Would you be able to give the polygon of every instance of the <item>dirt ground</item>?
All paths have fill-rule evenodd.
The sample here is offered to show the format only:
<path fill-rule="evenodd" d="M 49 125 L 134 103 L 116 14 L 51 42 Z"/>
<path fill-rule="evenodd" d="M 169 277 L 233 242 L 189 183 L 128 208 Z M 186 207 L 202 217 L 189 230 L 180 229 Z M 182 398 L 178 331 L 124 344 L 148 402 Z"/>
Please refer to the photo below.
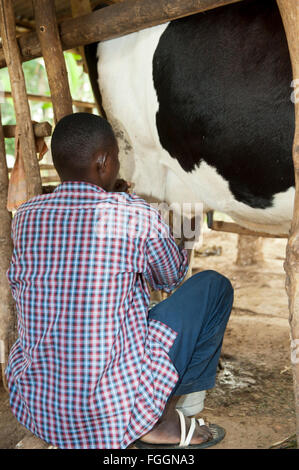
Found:
<path fill-rule="evenodd" d="M 202 245 L 195 259 L 194 272 L 205 269 L 214 269 L 230 278 L 235 290 L 234 306 L 224 339 L 222 359 L 222 368 L 218 373 L 216 387 L 208 392 L 204 410 L 202 414 L 207 420 L 223 426 L 226 430 L 226 438 L 214 448 L 233 449 L 267 449 L 272 445 L 287 438 L 295 433 L 295 419 L 292 376 L 290 368 L 290 348 L 287 298 L 284 285 L 285 275 L 283 268 L 286 240 L 264 239 L 264 262 L 257 266 L 237 267 L 234 263 L 237 253 L 237 235 L 206 231 Z M 0 387 L 0 448 L 14 448 L 23 437 L 29 434 L 16 420 L 10 412 L 7 394 Z M 289 447 L 294 442 L 290 438 Z"/>
<path fill-rule="evenodd" d="M 295 433 L 295 419 L 292 374 L 290 367 L 290 349 L 287 296 L 285 289 L 285 273 L 283 267 L 285 254 L 286 240 L 274 239 L 264 239 L 263 245 L 264 261 L 258 266 L 239 267 L 234 264 L 237 254 L 237 235 L 211 232 L 205 233 L 200 251 L 202 255 L 206 253 L 210 256 L 196 256 L 194 272 L 204 269 L 214 269 L 228 277 L 234 286 L 235 294 L 234 305 L 225 335 L 222 352 L 222 369 L 218 373 L 216 388 L 208 392 L 203 414 L 209 421 L 222 425 L 226 430 L 226 438 L 214 448 L 233 449 L 246 449 L 268 448 L 274 444 L 287 438 Z M 282 445 L 294 446 L 294 440 L 290 439 L 288 443 Z"/>

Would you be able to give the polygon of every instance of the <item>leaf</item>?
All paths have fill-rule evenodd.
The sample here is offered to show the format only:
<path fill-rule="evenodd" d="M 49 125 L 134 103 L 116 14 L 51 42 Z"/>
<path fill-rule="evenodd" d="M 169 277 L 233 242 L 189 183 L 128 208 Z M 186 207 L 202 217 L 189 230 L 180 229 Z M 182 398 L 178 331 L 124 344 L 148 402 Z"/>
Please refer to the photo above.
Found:
<path fill-rule="evenodd" d="M 45 102 L 42 106 L 42 107 L 44 110 L 48 109 L 52 107 L 52 103 L 48 102 Z"/>
<path fill-rule="evenodd" d="M 79 72 L 78 66 L 74 57 L 72 53 L 64 53 L 69 77 L 70 90 L 72 95 L 76 95 L 80 85 L 80 80 L 78 70 Z"/>
<path fill-rule="evenodd" d="M 9 75 L 7 69 L 5 70 L 1 70 L 0 73 L 0 77 L 1 87 L 3 87 L 3 90 L 0 91 L 11 91 L 10 81 L 9 79 Z"/>

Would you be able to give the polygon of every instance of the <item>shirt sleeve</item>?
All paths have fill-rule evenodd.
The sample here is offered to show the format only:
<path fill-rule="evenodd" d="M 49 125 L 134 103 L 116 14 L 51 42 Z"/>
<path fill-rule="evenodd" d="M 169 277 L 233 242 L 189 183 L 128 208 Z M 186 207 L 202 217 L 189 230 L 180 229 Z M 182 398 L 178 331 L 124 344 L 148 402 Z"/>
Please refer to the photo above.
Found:
<path fill-rule="evenodd" d="M 170 293 L 174 288 L 180 284 L 186 275 L 188 268 L 188 264 L 187 251 L 178 247 L 173 236 L 171 234 L 169 228 L 162 220 L 160 215 L 157 211 L 156 214 L 151 235 L 146 242 L 146 267 L 145 278 L 154 290 L 163 290 Z"/>

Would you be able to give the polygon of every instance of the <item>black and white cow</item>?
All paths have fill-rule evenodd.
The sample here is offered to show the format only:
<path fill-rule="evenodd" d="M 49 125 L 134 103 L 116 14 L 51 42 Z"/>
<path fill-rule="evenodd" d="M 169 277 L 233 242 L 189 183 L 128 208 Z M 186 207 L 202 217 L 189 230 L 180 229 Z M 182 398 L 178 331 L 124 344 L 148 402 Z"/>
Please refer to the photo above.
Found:
<path fill-rule="evenodd" d="M 252 229 L 277 233 L 287 233 L 292 216 L 294 192 L 294 172 L 292 160 L 292 144 L 294 133 L 294 105 L 291 99 L 292 70 L 284 28 L 275 0 L 246 0 L 241 2 L 167 23 L 119 38 L 85 47 L 93 89 L 115 131 L 119 141 L 122 177 L 135 183 L 135 191 L 146 198 L 169 202 L 204 202 L 205 209 L 213 209 L 228 214 L 237 222 Z"/>

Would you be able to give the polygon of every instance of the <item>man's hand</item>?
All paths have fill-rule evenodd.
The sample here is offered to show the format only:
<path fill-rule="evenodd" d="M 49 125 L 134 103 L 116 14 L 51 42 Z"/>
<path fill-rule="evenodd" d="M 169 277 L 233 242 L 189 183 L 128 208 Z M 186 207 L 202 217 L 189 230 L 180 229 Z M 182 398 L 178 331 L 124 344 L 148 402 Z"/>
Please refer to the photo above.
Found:
<path fill-rule="evenodd" d="M 129 193 L 132 187 L 132 183 L 130 182 L 128 182 L 123 179 L 117 179 L 114 186 L 112 190 L 114 192 L 124 192 Z"/>

